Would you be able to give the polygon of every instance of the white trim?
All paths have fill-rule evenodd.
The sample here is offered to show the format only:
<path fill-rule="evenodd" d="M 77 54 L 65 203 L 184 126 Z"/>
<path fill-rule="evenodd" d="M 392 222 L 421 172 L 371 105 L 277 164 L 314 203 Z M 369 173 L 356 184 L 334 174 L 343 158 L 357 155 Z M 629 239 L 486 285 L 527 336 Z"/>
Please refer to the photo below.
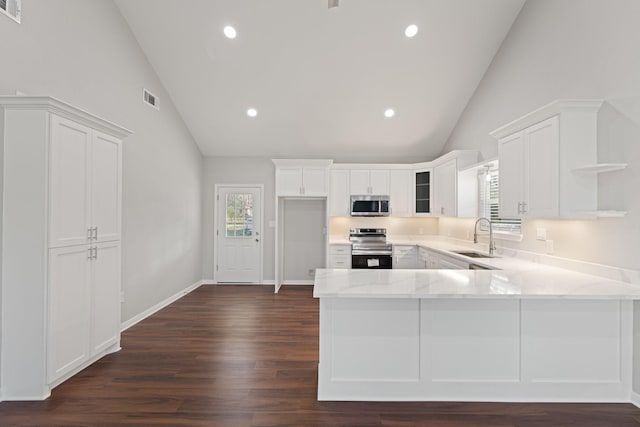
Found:
<path fill-rule="evenodd" d="M 201 280 L 171 296 L 146 310 L 143 312 L 126 321 L 121 323 L 121 333 L 138 323 L 162 309 L 186 295 L 199 287 L 203 284 L 203 281 Z"/>
<path fill-rule="evenodd" d="M 558 99 L 502 126 L 490 132 L 489 135 L 497 139 L 500 139 L 554 116 L 558 115 L 568 110 L 575 111 L 597 112 L 600 108 L 604 101 L 603 99 Z"/>
<path fill-rule="evenodd" d="M 206 279 L 201 282 L 203 286 L 216 285 L 220 284 L 223 285 L 248 284 L 249 285 L 275 285 L 275 280 L 263 280 L 259 283 L 219 283 L 215 280 L 211 279 Z"/>
<path fill-rule="evenodd" d="M 217 249 L 218 243 L 218 237 L 217 233 L 218 223 L 218 209 L 219 199 L 218 201 L 219 190 L 225 188 L 258 188 L 260 191 L 260 232 L 261 232 L 259 249 L 260 253 L 259 258 L 259 275 L 257 284 L 263 283 L 264 271 L 264 247 L 265 225 L 264 210 L 265 202 L 264 197 L 265 193 L 264 188 L 264 184 L 214 184 L 214 217 L 213 240 L 214 245 L 213 256 L 213 282 L 218 284 L 217 277 L 217 271 L 216 266 L 219 264 L 217 259 L 218 253 Z"/>
<path fill-rule="evenodd" d="M 637 393 L 633 391 L 631 391 L 630 396 L 630 403 L 631 403 L 637 407 L 640 408 L 640 394 Z"/>
<path fill-rule="evenodd" d="M 282 283 L 282 285 L 312 285 L 314 284 L 314 280 L 284 280 Z"/>
<path fill-rule="evenodd" d="M 8 95 L 6 96 L 0 96 L 0 106 L 9 109 L 13 109 L 44 110 L 57 115 L 80 123 L 120 139 L 132 134 L 132 131 L 94 115 L 86 111 L 71 105 L 52 97 L 42 96 L 20 96 Z"/>

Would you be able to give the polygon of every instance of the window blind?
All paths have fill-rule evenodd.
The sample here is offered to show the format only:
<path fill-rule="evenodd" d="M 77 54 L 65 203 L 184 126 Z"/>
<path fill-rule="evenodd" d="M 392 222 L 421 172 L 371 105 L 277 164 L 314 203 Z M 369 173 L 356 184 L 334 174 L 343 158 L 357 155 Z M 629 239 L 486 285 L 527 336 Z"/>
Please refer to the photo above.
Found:
<path fill-rule="evenodd" d="M 480 215 L 491 220 L 494 231 L 498 231 L 507 232 L 515 234 L 521 234 L 521 219 L 513 219 L 501 218 L 499 212 L 499 184 L 500 180 L 499 169 L 487 169 L 478 174 L 479 203 L 478 210 Z M 482 228 L 488 228 L 485 224 Z"/>

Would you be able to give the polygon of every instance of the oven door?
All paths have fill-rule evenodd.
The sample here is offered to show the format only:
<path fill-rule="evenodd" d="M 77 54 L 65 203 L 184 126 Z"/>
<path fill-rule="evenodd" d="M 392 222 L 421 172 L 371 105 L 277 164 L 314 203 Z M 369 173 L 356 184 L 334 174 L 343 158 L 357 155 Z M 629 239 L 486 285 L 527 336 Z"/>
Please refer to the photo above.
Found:
<path fill-rule="evenodd" d="M 383 269 L 392 269 L 392 255 L 366 255 L 360 254 L 358 255 L 352 255 L 352 269 L 364 269 L 368 268 Z"/>

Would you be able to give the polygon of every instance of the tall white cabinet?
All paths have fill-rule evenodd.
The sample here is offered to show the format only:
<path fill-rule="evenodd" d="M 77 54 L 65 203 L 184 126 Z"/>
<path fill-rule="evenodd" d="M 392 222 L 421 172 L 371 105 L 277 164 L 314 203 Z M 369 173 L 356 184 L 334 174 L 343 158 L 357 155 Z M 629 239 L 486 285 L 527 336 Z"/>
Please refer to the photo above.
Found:
<path fill-rule="evenodd" d="M 51 97 L 0 97 L 0 136 L 4 153 L 2 169 L 2 327 L 0 365 L 1 400 L 43 399 L 49 395 L 51 389 L 96 360 L 120 348 L 121 230 L 122 140 L 130 131 Z"/>

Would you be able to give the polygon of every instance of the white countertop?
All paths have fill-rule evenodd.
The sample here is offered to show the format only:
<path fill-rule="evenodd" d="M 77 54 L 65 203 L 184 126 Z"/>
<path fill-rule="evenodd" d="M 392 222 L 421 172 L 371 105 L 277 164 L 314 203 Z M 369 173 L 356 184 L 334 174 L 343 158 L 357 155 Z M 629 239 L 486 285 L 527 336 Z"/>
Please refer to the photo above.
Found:
<path fill-rule="evenodd" d="M 347 298 L 529 298 L 610 299 L 640 299 L 640 286 L 558 268 L 540 265 L 539 268 L 530 268 L 523 270 L 434 270 L 341 269 L 317 269 L 314 284 L 314 297 Z"/>

